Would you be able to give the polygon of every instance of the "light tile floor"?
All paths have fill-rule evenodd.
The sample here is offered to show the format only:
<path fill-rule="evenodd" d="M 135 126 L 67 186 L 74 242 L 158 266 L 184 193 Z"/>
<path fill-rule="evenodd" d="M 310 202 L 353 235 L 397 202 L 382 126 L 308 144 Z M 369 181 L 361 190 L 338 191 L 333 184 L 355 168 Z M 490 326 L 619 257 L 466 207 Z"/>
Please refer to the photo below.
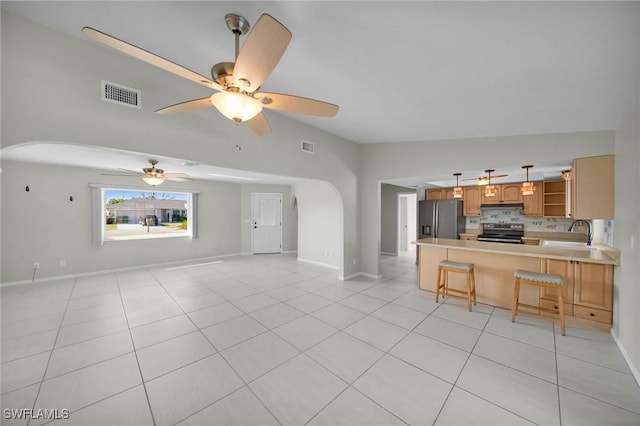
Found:
<path fill-rule="evenodd" d="M 463 303 L 451 300 L 435 305 L 434 294 L 417 289 L 414 257 L 383 257 L 381 280 L 362 278 L 341 282 L 332 270 L 297 262 L 292 255 L 241 256 L 203 265 L 135 270 L 2 289 L 2 409 L 69 410 L 70 418 L 55 420 L 51 424 L 103 425 L 193 425 L 216 424 L 255 425 L 465 425 L 469 424 L 502 425 L 538 424 L 543 425 L 640 425 L 640 390 L 609 333 L 571 321 L 563 338 L 553 322 L 521 315 L 513 325 L 508 311 L 479 304 L 470 314 Z M 46 424 L 49 419 L 7 419 L 3 410 L 2 425 Z"/>

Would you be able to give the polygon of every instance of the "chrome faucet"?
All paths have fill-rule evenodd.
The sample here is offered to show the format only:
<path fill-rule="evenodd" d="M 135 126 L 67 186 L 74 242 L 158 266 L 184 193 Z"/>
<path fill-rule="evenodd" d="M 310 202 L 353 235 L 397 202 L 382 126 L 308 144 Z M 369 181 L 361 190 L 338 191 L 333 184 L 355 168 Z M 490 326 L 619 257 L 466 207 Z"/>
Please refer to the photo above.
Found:
<path fill-rule="evenodd" d="M 578 225 L 586 225 L 587 229 L 587 245 L 591 246 L 592 238 L 592 231 L 591 224 L 588 220 L 584 220 L 578 219 L 580 220 L 575 220 L 570 226 L 568 231 L 570 232 L 574 232 L 574 228 Z"/>

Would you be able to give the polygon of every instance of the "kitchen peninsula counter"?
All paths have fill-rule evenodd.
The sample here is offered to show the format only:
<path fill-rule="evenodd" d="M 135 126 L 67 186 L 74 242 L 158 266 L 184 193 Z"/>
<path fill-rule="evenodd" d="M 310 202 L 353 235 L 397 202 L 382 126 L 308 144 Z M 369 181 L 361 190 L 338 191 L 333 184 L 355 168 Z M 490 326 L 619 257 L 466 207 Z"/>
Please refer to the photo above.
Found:
<path fill-rule="evenodd" d="M 413 241 L 418 247 L 423 246 L 442 247 L 440 248 L 463 250 L 510 255 L 531 257 L 585 262 L 615 265 L 619 265 L 619 251 L 609 248 L 596 248 L 592 249 L 584 248 L 573 249 L 573 248 L 541 246 L 518 244 L 500 243 L 466 240 L 434 238 L 427 238 Z"/>
<path fill-rule="evenodd" d="M 593 264 L 593 270 L 607 270 L 612 274 L 613 265 L 620 265 L 620 256 L 618 251 L 609 247 L 593 249 L 527 245 L 438 238 L 427 238 L 414 241 L 419 250 L 419 285 L 421 289 L 435 292 L 438 261 L 446 259 L 452 261 L 474 263 L 478 302 L 509 309 L 512 302 L 515 270 L 522 269 L 537 272 L 547 272 L 550 263 L 565 262 L 566 265 L 586 267 Z M 537 287 L 526 285 L 521 288 L 520 298 L 521 302 L 540 307 L 541 294 Z M 449 285 L 453 288 L 463 289 L 466 287 L 463 274 L 453 274 L 449 273 Z M 568 284 L 573 292 L 573 283 Z"/>

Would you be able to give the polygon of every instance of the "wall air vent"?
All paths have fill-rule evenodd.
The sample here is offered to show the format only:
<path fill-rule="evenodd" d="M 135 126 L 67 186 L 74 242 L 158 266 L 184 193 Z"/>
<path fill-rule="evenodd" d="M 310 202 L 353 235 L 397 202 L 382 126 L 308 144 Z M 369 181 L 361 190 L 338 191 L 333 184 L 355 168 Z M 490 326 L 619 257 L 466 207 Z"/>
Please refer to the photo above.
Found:
<path fill-rule="evenodd" d="M 302 140 L 301 143 L 301 150 L 304 152 L 310 153 L 314 153 L 314 144 L 311 142 Z"/>
<path fill-rule="evenodd" d="M 103 80 L 101 82 L 101 96 L 103 101 L 109 102 L 134 108 L 139 109 L 141 108 L 141 91 Z"/>

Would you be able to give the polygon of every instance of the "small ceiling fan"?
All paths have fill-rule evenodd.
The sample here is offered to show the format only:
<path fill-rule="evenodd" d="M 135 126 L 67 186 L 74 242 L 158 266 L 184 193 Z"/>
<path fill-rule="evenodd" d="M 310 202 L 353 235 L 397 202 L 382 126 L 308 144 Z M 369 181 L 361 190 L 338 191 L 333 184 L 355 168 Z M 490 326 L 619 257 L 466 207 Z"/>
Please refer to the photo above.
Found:
<path fill-rule="evenodd" d="M 102 174 L 106 176 L 124 176 L 141 177 L 143 181 L 152 186 L 156 186 L 161 184 L 166 180 L 184 182 L 194 181 L 189 176 L 183 173 L 164 173 L 164 170 L 155 167 L 158 163 L 158 161 L 153 159 L 148 160 L 152 167 L 146 167 L 142 169 L 143 173 L 136 172 L 132 170 L 119 169 L 126 173 L 108 174 Z"/>
<path fill-rule="evenodd" d="M 501 178 L 509 176 L 507 175 L 509 174 L 494 175 L 490 174 L 494 172 L 494 170 L 493 169 L 485 170 L 488 174 L 489 175 L 474 178 L 470 178 L 462 179 L 460 180 L 465 181 L 475 180 L 477 185 L 487 185 L 489 184 L 491 179 Z"/>
<path fill-rule="evenodd" d="M 225 19 L 228 28 L 235 36 L 235 62 L 223 62 L 213 65 L 211 72 L 212 78 L 206 77 L 143 49 L 90 27 L 82 27 L 82 32 L 89 37 L 101 43 L 184 78 L 218 91 L 210 96 L 183 102 L 159 109 L 156 113 L 163 114 L 180 113 L 214 106 L 224 115 L 238 124 L 244 121 L 257 135 L 268 135 L 272 130 L 261 109 L 265 108 L 293 113 L 327 117 L 334 117 L 340 106 L 317 100 L 285 94 L 258 91 L 260 87 L 272 72 L 284 53 L 292 37 L 291 32 L 276 19 L 267 14 L 261 15 L 240 50 L 238 38 L 248 32 L 250 25 L 246 19 L 236 14 L 226 14 Z"/>

